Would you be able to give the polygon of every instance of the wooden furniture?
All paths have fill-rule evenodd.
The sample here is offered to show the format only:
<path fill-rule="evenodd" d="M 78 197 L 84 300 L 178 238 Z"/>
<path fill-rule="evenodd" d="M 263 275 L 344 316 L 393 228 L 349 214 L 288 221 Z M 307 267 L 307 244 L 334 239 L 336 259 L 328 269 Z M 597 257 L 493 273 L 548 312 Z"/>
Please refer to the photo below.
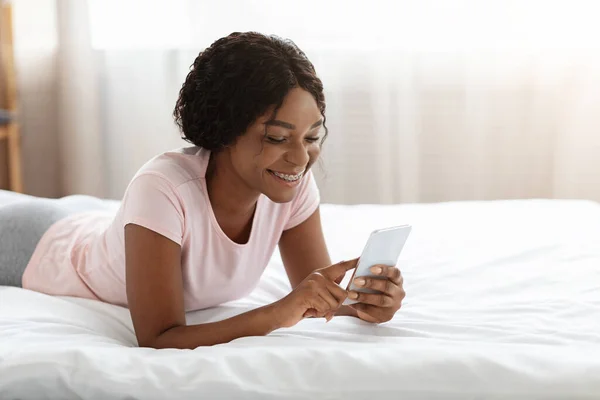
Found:
<path fill-rule="evenodd" d="M 0 141 L 7 141 L 7 154 L 9 182 L 9 189 L 16 192 L 23 192 L 22 174 L 21 167 L 21 151 L 19 127 L 16 119 L 17 113 L 17 98 L 16 77 L 14 61 L 14 57 L 12 23 L 12 8 L 10 3 L 5 1 L 0 0 L 0 118 Z"/>

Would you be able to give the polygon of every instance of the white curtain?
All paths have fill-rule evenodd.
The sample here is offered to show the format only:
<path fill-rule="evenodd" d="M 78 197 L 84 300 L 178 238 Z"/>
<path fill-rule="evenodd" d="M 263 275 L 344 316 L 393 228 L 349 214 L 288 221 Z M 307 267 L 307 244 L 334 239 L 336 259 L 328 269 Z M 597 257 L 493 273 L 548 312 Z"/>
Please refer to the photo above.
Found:
<path fill-rule="evenodd" d="M 56 171 L 60 178 L 60 194 L 84 193 L 120 199 L 129 179 L 144 162 L 157 153 L 184 145 L 170 117 L 181 82 L 198 52 L 214 40 L 233 31 L 256 30 L 292 38 L 308 54 L 325 84 L 330 134 L 324 149 L 322 168 L 317 168 L 323 201 L 349 204 L 521 198 L 586 198 L 600 201 L 600 30 L 595 20 L 600 8 L 595 1 L 354 1 L 215 1 L 47 0 L 45 5 L 56 10 L 55 70 L 45 73 L 56 78 L 57 85 L 47 84 L 49 104 L 42 104 L 33 92 L 40 89 L 26 84 L 45 68 L 28 65 L 21 70 L 23 117 L 48 115 L 56 137 Z M 32 155 L 45 132 L 40 124 L 28 123 L 23 128 Z M 33 6 L 45 0 L 14 0 L 19 22 L 31 17 Z M 26 158 L 26 185 L 35 193 L 39 165 Z M 33 58 L 24 46 L 19 54 L 22 62 L 49 62 Z M 21 37 L 33 34 L 21 27 Z"/>

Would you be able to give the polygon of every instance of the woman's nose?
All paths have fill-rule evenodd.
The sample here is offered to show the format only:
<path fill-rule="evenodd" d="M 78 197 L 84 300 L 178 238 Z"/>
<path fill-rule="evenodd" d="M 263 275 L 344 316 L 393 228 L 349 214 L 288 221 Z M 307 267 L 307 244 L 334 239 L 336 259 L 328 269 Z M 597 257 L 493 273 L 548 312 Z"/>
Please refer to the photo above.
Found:
<path fill-rule="evenodd" d="M 293 146 L 293 148 L 288 151 L 286 159 L 288 162 L 297 166 L 304 166 L 308 164 L 310 157 L 308 150 L 305 145 L 299 144 Z"/>

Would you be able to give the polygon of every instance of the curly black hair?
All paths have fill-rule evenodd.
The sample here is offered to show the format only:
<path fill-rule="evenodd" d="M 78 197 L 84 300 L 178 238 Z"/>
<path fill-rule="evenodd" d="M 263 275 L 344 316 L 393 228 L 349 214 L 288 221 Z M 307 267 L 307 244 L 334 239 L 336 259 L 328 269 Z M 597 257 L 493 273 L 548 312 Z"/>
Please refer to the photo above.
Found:
<path fill-rule="evenodd" d="M 275 36 L 268 36 L 254 32 L 235 32 L 225 37 L 219 39 L 197 56 L 183 84 L 173 113 L 175 120 L 181 131 L 183 139 L 195 145 L 213 151 L 218 151 L 234 143 L 237 138 L 242 135 L 255 120 L 266 112 L 269 107 L 275 106 L 273 118 L 288 92 L 295 87 L 299 87 L 312 94 L 322 114 L 325 131 L 321 144 L 329 132 L 325 126 L 325 102 L 322 82 L 318 77 L 314 67 L 305 54 L 293 41 Z"/>

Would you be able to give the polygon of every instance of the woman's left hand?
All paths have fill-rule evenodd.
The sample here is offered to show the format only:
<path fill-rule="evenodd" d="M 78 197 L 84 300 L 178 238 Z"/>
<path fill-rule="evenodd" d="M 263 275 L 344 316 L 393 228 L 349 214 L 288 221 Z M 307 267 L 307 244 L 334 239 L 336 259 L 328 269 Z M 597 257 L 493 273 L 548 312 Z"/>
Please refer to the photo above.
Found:
<path fill-rule="evenodd" d="M 348 292 L 348 298 L 358 301 L 358 303 L 350 305 L 357 313 L 358 318 L 368 322 L 377 323 L 387 322 L 392 319 L 395 313 L 400 309 L 402 301 L 405 296 L 405 292 L 403 288 L 403 278 L 399 269 L 391 266 L 380 265 L 376 265 L 370 268 L 371 272 L 382 278 L 364 277 L 358 277 L 354 279 L 354 285 L 360 288 L 366 288 L 376 290 L 382 292 L 374 294 L 352 291 Z"/>

